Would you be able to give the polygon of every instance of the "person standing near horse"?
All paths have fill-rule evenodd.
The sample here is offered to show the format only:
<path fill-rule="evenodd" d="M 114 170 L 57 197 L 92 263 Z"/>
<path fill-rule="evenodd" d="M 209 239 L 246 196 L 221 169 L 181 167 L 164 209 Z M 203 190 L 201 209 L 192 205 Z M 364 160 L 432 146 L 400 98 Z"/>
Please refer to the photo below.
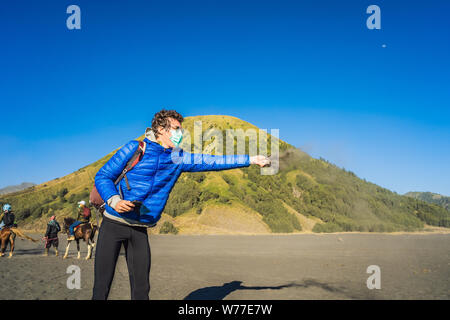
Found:
<path fill-rule="evenodd" d="M 143 145 L 134 139 L 118 150 L 115 154 L 98 172 L 95 177 L 95 186 L 100 196 L 105 202 L 105 208 L 97 242 L 97 249 L 95 254 L 93 300 L 107 300 L 115 271 L 117 261 L 122 244 L 124 245 L 129 275 L 131 291 L 131 300 L 148 300 L 150 288 L 149 277 L 151 258 L 147 229 L 155 225 L 160 218 L 172 188 L 182 172 L 217 171 L 245 167 L 256 164 L 262 167 L 271 163 L 266 156 L 230 155 L 191 154 L 178 147 L 182 140 L 182 115 L 174 110 L 160 110 L 152 120 L 152 127 L 147 129 Z M 140 158 L 131 171 L 128 171 L 128 163 L 135 158 L 136 153 L 140 153 Z M 173 154 L 177 157 L 177 162 L 173 160 Z"/>
<path fill-rule="evenodd" d="M 75 236 L 74 229 L 81 224 L 90 222 L 91 212 L 91 210 L 86 206 L 86 202 L 83 200 L 79 202 L 78 201 L 79 210 L 77 218 L 75 222 L 71 225 L 69 229 L 70 235 L 68 239 L 69 240 L 75 240 Z"/>
<path fill-rule="evenodd" d="M 55 256 L 58 256 L 58 247 L 59 243 L 58 238 L 58 233 L 61 229 L 59 224 L 56 220 L 56 216 L 53 215 L 50 219 L 49 223 L 47 224 L 47 228 L 46 232 L 44 236 L 45 243 L 44 256 L 48 256 L 49 250 L 49 248 L 53 245 L 55 249 Z"/>

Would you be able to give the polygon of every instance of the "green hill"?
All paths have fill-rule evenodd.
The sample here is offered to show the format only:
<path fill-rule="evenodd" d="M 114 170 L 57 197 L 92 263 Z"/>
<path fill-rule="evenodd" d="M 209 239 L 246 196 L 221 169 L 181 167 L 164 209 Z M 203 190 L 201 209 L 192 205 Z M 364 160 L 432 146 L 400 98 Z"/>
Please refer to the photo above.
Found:
<path fill-rule="evenodd" d="M 428 192 L 409 192 L 404 195 L 410 197 L 430 203 L 436 204 L 450 211 L 450 197 L 441 195 L 439 194 Z"/>
<path fill-rule="evenodd" d="M 233 233 L 298 232 L 302 231 L 325 232 L 348 231 L 368 231 L 372 232 L 411 231 L 423 229 L 425 223 L 430 225 L 450 227 L 449 212 L 437 205 L 400 195 L 360 179 L 353 173 L 337 167 L 323 159 L 315 159 L 280 139 L 280 172 L 275 175 L 261 175 L 257 166 L 217 172 L 183 173 L 172 191 L 160 222 L 151 232 L 172 233 Z M 15 210 L 19 224 L 39 229 L 44 227 L 49 216 L 56 213 L 59 217 L 76 214 L 76 203 L 82 199 L 87 200 L 97 171 L 113 155 L 115 151 L 95 162 L 68 175 L 28 189 L 0 197 L 0 203 L 10 202 Z M 214 116 L 186 117 L 183 127 L 193 134 L 194 121 L 203 120 L 203 130 L 214 129 L 225 130 L 229 128 L 240 129 L 258 128 L 233 116 Z M 190 150 L 186 140 L 180 147 Z M 205 141 L 204 146 L 208 145 L 211 141 Z"/>

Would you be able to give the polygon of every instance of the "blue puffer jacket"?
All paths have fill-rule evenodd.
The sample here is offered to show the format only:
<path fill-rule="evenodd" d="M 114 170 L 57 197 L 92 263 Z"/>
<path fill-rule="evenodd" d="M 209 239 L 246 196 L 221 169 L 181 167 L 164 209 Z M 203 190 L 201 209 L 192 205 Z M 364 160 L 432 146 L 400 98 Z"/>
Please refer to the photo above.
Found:
<path fill-rule="evenodd" d="M 104 215 L 109 218 L 126 224 L 151 227 L 158 221 L 165 206 L 171 190 L 182 172 L 216 171 L 250 166 L 249 155 L 231 155 L 219 156 L 204 154 L 195 154 L 186 152 L 179 148 L 165 148 L 158 143 L 145 138 L 146 149 L 142 159 L 134 168 L 127 173 L 127 177 L 131 190 L 127 190 L 125 178 L 115 187 L 114 182 L 121 173 L 139 145 L 138 141 L 131 141 L 121 148 L 98 172 L 95 177 L 95 185 L 100 195 L 106 204 Z M 122 189 L 124 199 L 131 201 L 137 200 L 143 203 L 140 212 L 134 212 L 119 213 L 107 204 L 108 199 L 120 193 L 118 187 Z"/>

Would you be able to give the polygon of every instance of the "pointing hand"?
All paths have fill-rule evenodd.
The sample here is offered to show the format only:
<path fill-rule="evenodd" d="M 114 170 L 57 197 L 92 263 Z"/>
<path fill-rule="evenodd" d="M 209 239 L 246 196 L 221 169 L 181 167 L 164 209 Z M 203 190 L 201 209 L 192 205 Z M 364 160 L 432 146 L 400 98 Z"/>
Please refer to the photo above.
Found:
<path fill-rule="evenodd" d="M 261 155 L 258 155 L 250 157 L 250 164 L 256 164 L 260 166 L 260 167 L 264 167 L 269 166 L 271 165 L 271 161 L 268 157 Z"/>

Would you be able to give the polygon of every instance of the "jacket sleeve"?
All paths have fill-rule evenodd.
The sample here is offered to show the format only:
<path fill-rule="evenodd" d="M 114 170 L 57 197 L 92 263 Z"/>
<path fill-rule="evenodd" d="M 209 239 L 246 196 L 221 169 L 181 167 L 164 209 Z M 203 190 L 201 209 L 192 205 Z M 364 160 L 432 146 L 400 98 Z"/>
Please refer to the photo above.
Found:
<path fill-rule="evenodd" d="M 128 162 L 132 157 L 139 145 L 139 142 L 135 140 L 132 140 L 125 145 L 114 154 L 111 158 L 97 173 L 95 177 L 95 185 L 102 199 L 106 202 L 110 198 L 115 195 L 119 194 L 114 183 L 115 181 L 122 172 Z"/>
<path fill-rule="evenodd" d="M 218 171 L 250 166 L 250 162 L 249 155 L 218 155 L 202 154 L 183 152 L 182 155 L 182 171 L 190 172 L 209 171 Z"/>

